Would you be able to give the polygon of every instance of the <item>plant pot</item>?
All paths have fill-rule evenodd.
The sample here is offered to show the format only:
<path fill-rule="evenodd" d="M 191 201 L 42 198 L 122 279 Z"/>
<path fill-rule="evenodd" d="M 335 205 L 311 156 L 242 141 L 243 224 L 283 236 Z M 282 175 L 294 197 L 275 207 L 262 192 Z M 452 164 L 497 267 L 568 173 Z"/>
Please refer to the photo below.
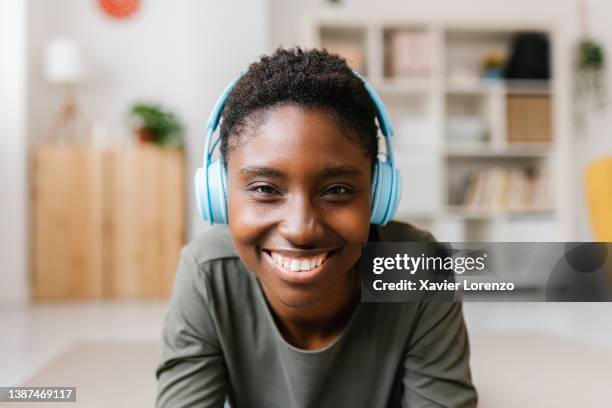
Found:
<path fill-rule="evenodd" d="M 154 142 L 154 138 L 152 134 L 145 129 L 140 129 L 136 131 L 136 134 L 140 143 L 152 143 Z"/>

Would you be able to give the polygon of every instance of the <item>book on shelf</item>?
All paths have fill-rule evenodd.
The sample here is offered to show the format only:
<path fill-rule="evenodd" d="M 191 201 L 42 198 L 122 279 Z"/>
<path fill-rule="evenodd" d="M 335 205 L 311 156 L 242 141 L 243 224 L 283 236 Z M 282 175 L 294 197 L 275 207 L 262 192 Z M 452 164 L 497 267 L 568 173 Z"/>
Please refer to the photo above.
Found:
<path fill-rule="evenodd" d="M 345 59 L 350 67 L 365 75 L 366 66 L 365 61 L 365 53 L 363 48 L 360 44 L 344 41 L 338 41 L 328 40 L 323 46 L 332 54 L 336 54 Z"/>
<path fill-rule="evenodd" d="M 548 171 L 542 170 L 537 172 L 527 167 L 511 167 L 491 166 L 468 173 L 462 187 L 459 191 L 460 203 L 462 207 L 469 211 L 497 211 L 518 212 L 541 211 L 552 209 L 551 185 Z"/>
<path fill-rule="evenodd" d="M 393 30 L 390 34 L 390 40 L 388 52 L 388 67 L 387 72 L 390 77 L 410 79 L 418 79 L 429 78 L 431 74 L 431 61 L 432 57 L 431 50 L 432 45 L 430 36 L 428 32 L 421 30 Z"/>

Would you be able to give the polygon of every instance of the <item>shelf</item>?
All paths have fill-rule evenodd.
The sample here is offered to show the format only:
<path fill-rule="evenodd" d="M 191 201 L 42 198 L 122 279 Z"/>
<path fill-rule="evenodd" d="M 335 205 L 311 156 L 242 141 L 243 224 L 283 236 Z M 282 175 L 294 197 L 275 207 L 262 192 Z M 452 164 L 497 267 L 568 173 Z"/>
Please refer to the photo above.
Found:
<path fill-rule="evenodd" d="M 488 144 L 474 145 L 467 145 L 463 146 L 459 145 L 449 145 L 445 152 L 446 156 L 450 158 L 540 158 L 545 158 L 551 156 L 551 145 L 547 143 L 517 143 L 515 144 L 507 144 L 498 148 Z"/>
<path fill-rule="evenodd" d="M 469 208 L 462 206 L 447 206 L 447 214 L 456 217 L 468 220 L 488 220 L 500 218 L 505 219 L 516 217 L 528 216 L 531 217 L 536 216 L 549 218 L 555 216 L 555 210 L 551 208 L 537 208 L 515 209 L 499 209 L 473 208 Z"/>
<path fill-rule="evenodd" d="M 448 80 L 446 84 L 446 92 L 450 94 L 487 94 L 495 90 L 503 91 L 505 88 L 503 82 L 490 80 L 463 81 L 457 80 Z"/>
<path fill-rule="evenodd" d="M 493 221 L 497 219 L 504 220 L 520 217 L 527 217 L 550 218 L 556 216 L 554 208 L 540 208 L 520 209 L 510 210 L 477 208 L 473 209 L 458 205 L 448 206 L 445 211 L 434 213 L 426 213 L 422 212 L 416 213 L 398 213 L 396 218 L 406 220 L 417 220 L 424 221 L 440 219 L 444 217 L 450 217 L 464 220 L 483 221 Z"/>
<path fill-rule="evenodd" d="M 529 80 L 486 80 L 486 79 L 474 81 L 460 81 L 451 79 L 447 81 L 446 90 L 447 94 L 470 95 L 486 95 L 495 92 L 510 95 L 551 95 L 551 81 Z"/>
<path fill-rule="evenodd" d="M 409 94 L 427 94 L 431 92 L 432 85 L 430 80 L 426 79 L 400 79 L 389 78 L 381 80 L 374 80 L 376 79 L 369 80 L 376 90 L 382 94 L 399 96 Z"/>
<path fill-rule="evenodd" d="M 522 235 L 535 239 L 569 237 L 572 222 L 566 172 L 557 164 L 567 159 L 568 145 L 568 90 L 554 77 L 549 80 L 486 79 L 481 77 L 485 59 L 502 55 L 502 60 L 510 55 L 516 34 L 524 31 L 539 32 L 548 38 L 552 51 L 558 37 L 555 27 L 544 22 L 505 21 L 501 18 L 483 21 L 433 19 L 345 13 L 337 9 L 337 13 L 325 14 L 312 24 L 313 31 L 319 33 L 319 45 L 340 43 L 350 55 L 351 45 L 362 47 L 366 77 L 382 98 L 396 131 L 395 145 L 405 193 L 396 218 L 433 229 L 440 228 L 440 238 L 451 236 L 460 240 L 502 241 Z M 472 176 L 487 182 L 487 191 L 509 189 L 523 193 L 524 188 L 532 188 L 524 199 L 516 195 L 510 200 L 501 200 L 496 194 L 488 193 L 483 199 L 465 201 L 472 204 L 481 203 L 481 209 L 461 205 Z M 555 53 L 551 52 L 550 73 L 556 75 L 562 62 Z M 505 204 L 529 208 L 504 209 Z M 530 208 L 536 205 L 553 208 Z"/>
<path fill-rule="evenodd" d="M 552 85 L 552 81 L 548 80 L 506 80 L 505 85 L 506 93 L 509 94 L 541 95 L 551 95 L 553 87 Z"/>
<path fill-rule="evenodd" d="M 410 220 L 418 220 L 423 221 L 432 220 L 440 217 L 440 213 L 412 212 L 398 212 L 396 216 L 397 219 Z"/>

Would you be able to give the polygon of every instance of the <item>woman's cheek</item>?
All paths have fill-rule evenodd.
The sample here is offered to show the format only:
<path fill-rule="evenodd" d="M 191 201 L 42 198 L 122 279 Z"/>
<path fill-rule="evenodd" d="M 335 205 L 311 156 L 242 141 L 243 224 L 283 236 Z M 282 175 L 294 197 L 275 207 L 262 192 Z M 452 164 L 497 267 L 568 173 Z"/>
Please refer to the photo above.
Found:
<path fill-rule="evenodd" d="M 259 265 L 261 261 L 258 251 L 258 243 L 265 228 L 261 218 L 248 202 L 247 200 L 242 200 L 234 194 L 228 204 L 229 228 L 233 243 L 238 255 L 246 265 L 248 269 L 257 273 L 260 269 Z"/>
<path fill-rule="evenodd" d="M 267 205 L 253 201 L 248 192 L 238 191 L 231 192 L 228 201 L 228 214 L 230 225 L 233 223 L 243 225 L 246 227 L 258 228 L 267 222 L 270 217 L 270 211 Z"/>
<path fill-rule="evenodd" d="M 369 198 L 367 199 L 361 199 L 353 205 L 335 212 L 330 218 L 332 220 L 335 230 L 345 237 L 351 237 L 351 243 L 363 243 L 367 242 L 370 228 L 370 207 Z"/>
<path fill-rule="evenodd" d="M 241 243 L 245 243 L 255 240 L 261 227 L 261 219 L 257 216 L 257 212 L 252 207 L 240 194 L 232 194 L 228 202 L 228 212 L 229 226 L 233 239 Z"/>

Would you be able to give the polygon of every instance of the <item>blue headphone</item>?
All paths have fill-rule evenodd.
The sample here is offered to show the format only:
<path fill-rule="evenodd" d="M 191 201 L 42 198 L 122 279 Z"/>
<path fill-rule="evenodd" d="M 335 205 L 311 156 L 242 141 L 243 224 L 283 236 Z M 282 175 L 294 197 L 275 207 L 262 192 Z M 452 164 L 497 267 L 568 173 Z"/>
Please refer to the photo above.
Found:
<path fill-rule="evenodd" d="M 229 83 L 217 100 L 206 125 L 206 135 L 203 159 L 203 167 L 197 169 L 195 176 L 195 193 L 200 216 L 212 224 L 228 224 L 227 203 L 227 177 L 225 167 L 222 159 L 212 160 L 213 151 L 221 138 L 217 138 L 211 146 L 213 135 L 219 125 L 222 111 L 230 93 L 242 75 L 242 73 Z M 395 166 L 392 144 L 393 129 L 382 100 L 371 85 L 359 74 L 353 71 L 356 76 L 362 80 L 376 109 L 378 123 L 384 137 L 386 153 L 386 158 L 378 158 L 373 172 L 371 207 L 371 224 L 385 225 L 396 213 L 400 200 L 402 183 L 399 171 Z"/>

